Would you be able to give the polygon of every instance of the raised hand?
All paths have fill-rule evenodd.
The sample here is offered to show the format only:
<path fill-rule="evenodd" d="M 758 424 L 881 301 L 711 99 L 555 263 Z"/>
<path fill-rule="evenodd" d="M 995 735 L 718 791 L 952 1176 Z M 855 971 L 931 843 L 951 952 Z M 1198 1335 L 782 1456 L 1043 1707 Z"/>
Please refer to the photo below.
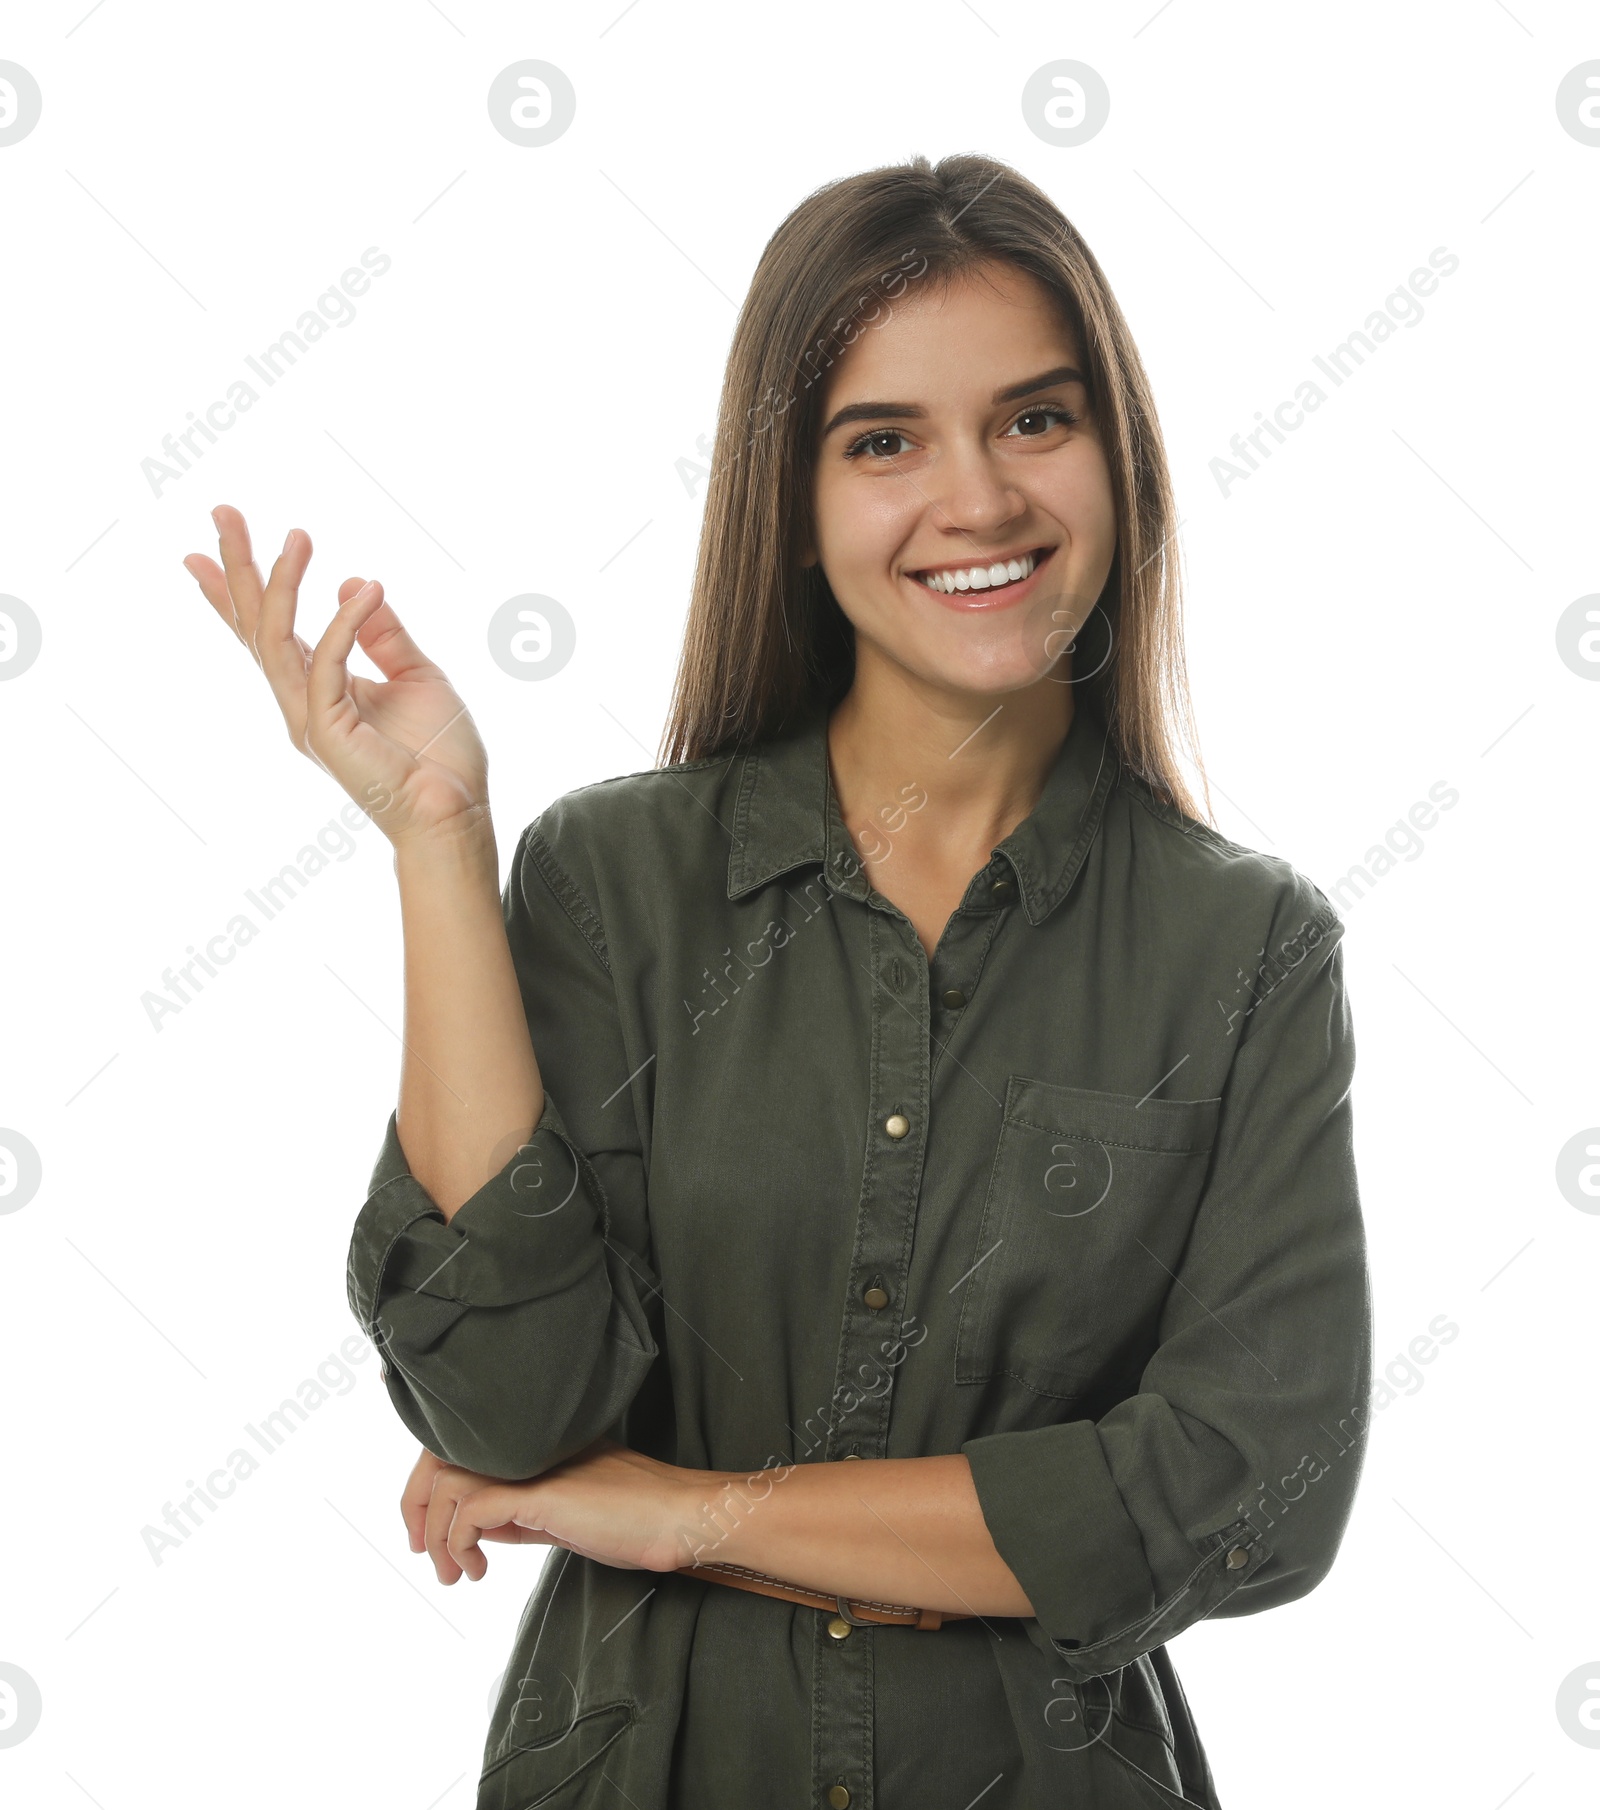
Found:
<path fill-rule="evenodd" d="M 480 828 L 488 813 L 487 756 L 477 729 L 443 671 L 424 656 L 384 598 L 382 583 L 351 577 L 340 586 L 338 609 L 313 648 L 294 631 L 298 589 L 313 551 L 309 534 L 292 529 L 264 584 L 255 561 L 245 520 L 236 508 L 220 504 L 213 512 L 223 564 L 196 552 L 182 562 L 212 606 L 250 652 L 268 679 L 294 746 L 329 772 L 396 846 L 419 838 Z M 346 662 L 357 640 L 385 677 L 378 682 L 349 672 Z"/>

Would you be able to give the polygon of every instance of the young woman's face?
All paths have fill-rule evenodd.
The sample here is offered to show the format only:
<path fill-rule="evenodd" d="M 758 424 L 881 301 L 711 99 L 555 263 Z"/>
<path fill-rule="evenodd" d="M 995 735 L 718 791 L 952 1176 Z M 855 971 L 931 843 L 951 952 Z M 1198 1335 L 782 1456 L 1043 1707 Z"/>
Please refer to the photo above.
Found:
<path fill-rule="evenodd" d="M 1117 544 L 1113 492 L 1097 425 L 1089 418 L 1080 347 L 1037 280 L 1009 265 L 990 264 L 923 294 L 909 289 L 883 325 L 868 328 L 832 368 L 822 393 L 813 494 L 813 535 L 803 563 L 819 562 L 857 637 L 857 660 L 883 658 L 940 687 L 991 694 L 1070 677 L 1069 642 L 1100 596 Z"/>

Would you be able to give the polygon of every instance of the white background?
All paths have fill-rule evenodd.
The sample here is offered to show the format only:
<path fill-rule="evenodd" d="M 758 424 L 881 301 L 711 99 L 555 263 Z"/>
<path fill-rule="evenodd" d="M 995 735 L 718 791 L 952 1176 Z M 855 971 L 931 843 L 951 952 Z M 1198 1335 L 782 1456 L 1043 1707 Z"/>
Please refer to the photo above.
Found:
<path fill-rule="evenodd" d="M 1557 658 L 1556 618 L 1593 590 L 1595 202 L 1600 156 L 1560 128 L 1556 85 L 1600 49 L 1600 17 L 1576 4 L 1031 4 L 485 4 L 13 4 L 0 45 L 43 89 L 40 126 L 0 154 L 3 345 L 0 584 L 42 620 L 42 656 L 0 694 L 5 850 L 0 1121 L 38 1146 L 44 1184 L 1 1223 L 5 1585 L 0 1657 L 38 1682 L 43 1720 L 0 1758 L 0 1794 L 20 1806 L 471 1804 L 489 1703 L 539 1556 L 494 1546 L 487 1580 L 446 1590 L 407 1548 L 396 1502 L 414 1455 L 369 1355 L 271 1458 L 244 1434 L 352 1336 L 344 1253 L 398 1079 L 402 965 L 389 849 L 370 826 L 185 1009 L 154 1030 L 140 999 L 336 816 L 344 795 L 290 747 L 266 684 L 179 563 L 214 546 L 211 505 L 242 507 L 267 565 L 292 525 L 314 538 L 301 626 L 320 633 L 345 575 L 374 576 L 468 701 L 489 748 L 502 864 L 524 822 L 568 788 L 653 764 L 685 609 L 701 507 L 677 467 L 711 429 L 732 320 L 768 234 L 817 185 L 916 152 L 989 151 L 1047 188 L 1107 270 L 1152 376 L 1182 509 L 1192 680 L 1221 829 L 1331 885 L 1441 780 L 1460 802 L 1344 916 L 1359 1053 L 1356 1110 L 1381 1367 L 1443 1315 L 1460 1330 L 1375 1416 L 1362 1492 L 1332 1576 L 1293 1606 L 1190 1630 L 1172 1645 L 1227 1806 L 1440 1802 L 1464 1810 L 1593 1804 L 1600 1756 L 1562 1732 L 1557 1687 L 1600 1656 L 1593 1546 L 1592 1351 L 1598 1218 L 1569 1204 L 1554 1181 L 1560 1147 L 1597 1122 L 1594 745 L 1600 690 Z M 1224 497 L 1209 467 L 1442 245 L 1460 268 L 1256 473 Z M 140 468 L 374 245 L 393 267 L 190 471 L 155 495 Z M 548 683 L 518 683 L 488 657 L 486 618 L 525 590 L 562 599 L 579 626 L 573 661 Z M 519 149 L 491 128 L 485 96 L 502 67 L 535 56 L 565 69 L 578 93 L 575 125 L 553 145 Z M 1096 67 L 1112 91 L 1108 126 L 1077 149 L 1042 143 L 1018 104 L 1028 76 L 1064 56 Z M 262 1468 L 158 1566 L 141 1531 L 243 1444 Z"/>

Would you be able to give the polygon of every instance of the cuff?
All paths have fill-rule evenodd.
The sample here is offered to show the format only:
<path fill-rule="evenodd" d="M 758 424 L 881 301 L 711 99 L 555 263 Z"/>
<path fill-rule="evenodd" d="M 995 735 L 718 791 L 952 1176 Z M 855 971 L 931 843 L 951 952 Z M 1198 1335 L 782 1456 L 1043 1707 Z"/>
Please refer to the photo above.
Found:
<path fill-rule="evenodd" d="M 567 1287 L 595 1261 L 595 1233 L 602 1192 L 586 1158 L 572 1145 L 552 1096 L 546 1091 L 541 1117 L 526 1143 L 447 1220 L 410 1169 L 398 1136 L 396 1112 L 390 1114 L 366 1200 L 355 1220 L 347 1258 L 347 1299 L 353 1313 L 375 1343 L 382 1343 L 377 1325 L 382 1296 L 400 1289 L 482 1308 L 508 1305 Z"/>
<path fill-rule="evenodd" d="M 1109 1469 L 1094 1422 L 1081 1420 L 1034 1429 L 978 1436 L 963 1443 L 989 1534 L 1033 1606 L 1039 1636 L 1061 1659 L 1063 1669 L 1078 1682 L 1119 1669 L 1205 1615 L 1266 1561 L 1256 1533 L 1244 1519 L 1195 1541 L 1195 1567 L 1161 1598 L 1146 1556 L 1143 1540 Z"/>
<path fill-rule="evenodd" d="M 1045 1630 L 1068 1646 L 1087 1645 L 1098 1633 L 1148 1614 L 1154 1606 L 1154 1587 L 1139 1534 L 1106 1465 L 1093 1421 L 1081 1420 L 1036 1429 L 977 1436 L 960 1447 L 971 1466 L 982 1512 L 998 1552 L 1016 1576 Z"/>

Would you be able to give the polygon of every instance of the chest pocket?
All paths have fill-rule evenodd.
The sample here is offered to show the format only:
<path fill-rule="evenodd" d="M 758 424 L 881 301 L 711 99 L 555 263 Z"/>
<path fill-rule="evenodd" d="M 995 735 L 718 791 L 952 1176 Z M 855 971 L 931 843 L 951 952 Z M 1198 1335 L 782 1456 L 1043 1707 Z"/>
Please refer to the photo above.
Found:
<path fill-rule="evenodd" d="M 964 1384 L 1007 1375 L 1039 1394 L 1067 1399 L 1086 1393 L 1096 1382 L 1137 1370 L 1154 1347 L 1159 1318 L 1189 1233 L 1215 1138 L 1221 1099 L 1170 1101 L 1091 1091 L 1013 1075 L 1008 1080 L 1003 1122 L 957 1327 L 954 1380 Z"/>

